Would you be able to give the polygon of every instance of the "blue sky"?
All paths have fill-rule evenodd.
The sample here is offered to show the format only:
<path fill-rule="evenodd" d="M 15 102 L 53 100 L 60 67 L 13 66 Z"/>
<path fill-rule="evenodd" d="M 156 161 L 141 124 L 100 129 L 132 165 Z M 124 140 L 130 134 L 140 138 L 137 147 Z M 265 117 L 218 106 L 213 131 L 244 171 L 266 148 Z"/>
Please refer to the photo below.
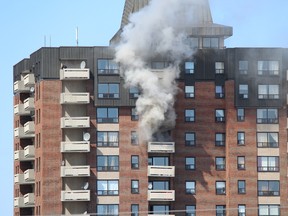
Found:
<path fill-rule="evenodd" d="M 1 133 L 2 141 L 0 144 L 0 151 L 2 155 L 0 158 L 1 182 L 0 187 L 0 211 L 1 215 L 12 215 L 13 207 L 13 108 L 13 85 L 12 76 L 14 64 L 27 57 L 33 52 L 44 46 L 44 38 L 46 35 L 46 46 L 76 46 L 75 33 L 76 26 L 79 28 L 79 46 L 87 46 L 108 45 L 109 40 L 119 28 L 124 4 L 124 0 L 88 0 L 82 1 L 60 0 L 44 0 L 40 1 L 32 0 L 23 1 L 7 0 L 0 1 L 0 44 L 1 50 L 0 54 L 1 94 Z M 214 22 L 220 24 L 228 25 L 234 27 L 234 36 L 226 40 L 226 47 L 281 47 L 288 48 L 288 0 L 281 0 L 210 0 L 211 9 Z"/>

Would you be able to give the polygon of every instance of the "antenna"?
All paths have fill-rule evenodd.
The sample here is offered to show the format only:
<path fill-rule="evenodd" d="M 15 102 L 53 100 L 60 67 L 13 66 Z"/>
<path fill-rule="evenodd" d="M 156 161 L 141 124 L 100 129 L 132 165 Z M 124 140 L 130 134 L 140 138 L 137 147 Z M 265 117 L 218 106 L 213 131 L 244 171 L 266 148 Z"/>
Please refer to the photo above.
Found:
<path fill-rule="evenodd" d="M 84 141 L 89 141 L 90 139 L 90 133 L 86 132 L 87 133 L 83 133 L 83 137 Z"/>
<path fill-rule="evenodd" d="M 46 47 L 46 35 L 44 35 L 44 47 Z"/>
<path fill-rule="evenodd" d="M 78 46 L 78 27 L 76 27 L 76 46 Z"/>

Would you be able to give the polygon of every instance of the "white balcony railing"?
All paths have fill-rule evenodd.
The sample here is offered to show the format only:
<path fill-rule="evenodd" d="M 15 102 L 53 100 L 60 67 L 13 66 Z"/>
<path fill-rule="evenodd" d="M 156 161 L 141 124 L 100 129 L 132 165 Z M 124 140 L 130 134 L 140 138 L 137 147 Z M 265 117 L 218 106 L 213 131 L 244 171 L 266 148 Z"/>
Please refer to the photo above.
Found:
<path fill-rule="evenodd" d="M 61 169 L 61 177 L 89 177 L 90 175 L 90 166 L 62 166 Z"/>
<path fill-rule="evenodd" d="M 61 152 L 64 153 L 77 153 L 86 152 L 90 152 L 90 142 L 88 141 L 75 141 L 73 142 L 61 142 Z"/>
<path fill-rule="evenodd" d="M 34 171 L 33 169 L 29 169 L 27 170 L 22 174 L 15 174 L 14 176 L 14 180 L 15 184 L 21 184 L 19 185 L 26 184 L 34 184 L 35 182 L 35 176 Z"/>
<path fill-rule="evenodd" d="M 24 109 L 27 111 L 31 111 L 35 109 L 35 107 L 34 98 L 32 97 L 30 97 L 24 100 Z"/>
<path fill-rule="evenodd" d="M 90 201 L 90 190 L 73 190 L 71 191 L 61 191 L 61 201 L 65 202 L 66 201 Z"/>
<path fill-rule="evenodd" d="M 16 160 L 23 161 L 27 161 L 34 160 L 35 158 L 35 149 L 33 145 L 29 145 L 24 148 L 24 150 L 18 150 L 14 152 L 14 159 Z"/>
<path fill-rule="evenodd" d="M 34 182 L 35 180 L 35 176 L 34 169 L 28 169 L 24 171 L 24 178 L 25 182 Z"/>
<path fill-rule="evenodd" d="M 90 126 L 90 117 L 62 117 L 61 120 L 61 128 L 89 128 Z"/>
<path fill-rule="evenodd" d="M 35 126 L 34 121 L 29 121 L 25 123 L 24 126 L 24 133 L 27 134 L 34 134 L 35 132 Z"/>
<path fill-rule="evenodd" d="M 90 70 L 88 69 L 83 69 L 67 68 L 65 69 L 61 69 L 60 72 L 60 80 L 88 80 L 90 77 Z"/>
<path fill-rule="evenodd" d="M 35 79 L 34 74 L 27 74 L 26 76 L 25 74 L 24 81 L 24 86 L 27 87 L 31 87 L 35 85 Z"/>
<path fill-rule="evenodd" d="M 89 104 L 90 102 L 90 94 L 88 93 L 61 93 L 60 98 L 60 104 Z"/>
<path fill-rule="evenodd" d="M 148 153 L 174 153 L 175 151 L 175 143 L 173 142 L 148 142 Z"/>
<path fill-rule="evenodd" d="M 20 138 L 18 139 L 25 138 L 31 138 L 35 137 L 35 133 L 27 133 L 29 134 L 24 133 L 24 127 L 19 127 L 14 129 L 14 134 L 15 138 Z"/>
<path fill-rule="evenodd" d="M 148 190 L 148 201 L 175 201 L 175 191 L 173 190 Z"/>
<path fill-rule="evenodd" d="M 24 81 L 23 80 L 19 81 L 21 80 L 17 81 L 15 81 L 14 84 L 14 93 L 20 93 L 29 92 L 30 90 L 30 88 L 25 86 L 24 83 Z"/>
<path fill-rule="evenodd" d="M 153 177 L 175 177 L 175 167 L 173 166 L 148 166 L 148 176 Z"/>
<path fill-rule="evenodd" d="M 34 193 L 28 193 L 24 195 L 24 205 L 34 205 L 35 204 Z"/>
<path fill-rule="evenodd" d="M 30 111 L 29 110 L 25 110 L 24 105 L 25 104 L 18 104 L 14 106 L 14 115 L 21 116 L 30 115 Z"/>
<path fill-rule="evenodd" d="M 26 203 L 24 203 L 24 197 L 15 197 L 14 200 L 14 207 L 17 208 L 29 208 L 34 207 L 34 203 L 30 204 Z"/>

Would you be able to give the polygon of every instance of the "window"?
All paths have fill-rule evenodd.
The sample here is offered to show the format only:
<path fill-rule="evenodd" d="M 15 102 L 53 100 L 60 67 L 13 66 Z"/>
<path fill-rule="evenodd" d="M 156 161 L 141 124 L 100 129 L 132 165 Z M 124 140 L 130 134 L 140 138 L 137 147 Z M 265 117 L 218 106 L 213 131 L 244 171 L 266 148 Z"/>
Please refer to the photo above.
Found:
<path fill-rule="evenodd" d="M 188 205 L 190 206 L 186 206 L 186 216 L 196 216 L 196 206 L 194 205 Z"/>
<path fill-rule="evenodd" d="M 148 189 L 151 190 L 169 190 L 170 186 L 169 188 L 169 181 L 149 181 L 148 184 Z"/>
<path fill-rule="evenodd" d="M 186 194 L 196 194 L 196 182 L 194 181 L 186 181 Z"/>
<path fill-rule="evenodd" d="M 225 122 L 225 110 L 221 109 L 216 109 L 215 112 L 215 121 L 218 122 Z"/>
<path fill-rule="evenodd" d="M 164 157 L 149 157 L 148 160 L 148 165 L 151 166 L 169 166 L 169 157 L 168 157 L 162 156 Z"/>
<path fill-rule="evenodd" d="M 237 135 L 237 144 L 240 145 L 245 145 L 245 132 L 238 132 Z"/>
<path fill-rule="evenodd" d="M 118 180 L 97 180 L 97 195 L 100 196 L 119 195 L 118 186 Z"/>
<path fill-rule="evenodd" d="M 98 59 L 98 74 L 119 74 L 119 66 L 115 61 L 108 59 Z"/>
<path fill-rule="evenodd" d="M 219 38 L 203 38 L 203 48 L 215 48 L 215 49 L 219 48 Z"/>
<path fill-rule="evenodd" d="M 225 146 L 225 133 L 216 133 L 215 136 L 215 146 Z"/>
<path fill-rule="evenodd" d="M 139 88 L 135 87 L 130 87 L 129 90 L 129 95 L 130 99 L 133 99 L 138 98 L 140 93 Z"/>
<path fill-rule="evenodd" d="M 258 61 L 258 75 L 279 75 L 279 62 L 277 61 Z"/>
<path fill-rule="evenodd" d="M 248 85 L 246 84 L 240 84 L 239 87 L 239 98 L 242 99 L 248 99 L 248 93 L 249 93 L 248 89 Z"/>
<path fill-rule="evenodd" d="M 248 74 L 248 61 L 239 61 L 239 72 L 241 75 L 245 75 Z"/>
<path fill-rule="evenodd" d="M 245 157 L 243 156 L 238 156 L 237 159 L 237 164 L 238 170 L 245 170 Z"/>
<path fill-rule="evenodd" d="M 225 157 L 216 157 L 215 160 L 215 164 L 216 170 L 221 171 L 221 170 L 225 170 L 226 166 L 226 162 Z"/>
<path fill-rule="evenodd" d="M 139 216 L 139 205 L 137 204 L 132 204 L 131 207 L 131 216 Z"/>
<path fill-rule="evenodd" d="M 139 169 L 139 156 L 134 155 L 132 156 L 131 157 L 131 168 L 134 169 Z"/>
<path fill-rule="evenodd" d="M 196 162 L 195 157 L 186 157 L 185 160 L 185 169 L 188 170 L 195 170 L 196 168 Z"/>
<path fill-rule="evenodd" d="M 186 62 L 185 63 L 185 73 L 188 74 L 194 74 L 194 62 L 188 61 Z"/>
<path fill-rule="evenodd" d="M 276 109 L 257 109 L 257 123 L 260 124 L 271 124 L 278 123 L 278 110 Z"/>
<path fill-rule="evenodd" d="M 169 62 L 161 61 L 155 61 L 151 62 L 151 69 L 163 69 L 169 67 L 170 63 Z"/>
<path fill-rule="evenodd" d="M 134 194 L 138 194 L 139 192 L 139 181 L 137 180 L 131 180 L 131 193 Z"/>
<path fill-rule="evenodd" d="M 100 84 L 99 82 L 98 87 L 98 98 L 109 98 L 107 99 L 115 98 L 119 98 L 119 84 L 106 83 Z"/>
<path fill-rule="evenodd" d="M 225 96 L 224 90 L 224 86 L 215 86 L 215 97 L 218 98 L 224 98 Z"/>
<path fill-rule="evenodd" d="M 185 121 L 188 122 L 195 122 L 195 110 L 193 109 L 188 109 L 190 110 L 185 110 Z"/>
<path fill-rule="evenodd" d="M 194 86 L 185 86 L 185 97 L 188 98 L 194 98 L 195 97 L 194 90 Z"/>
<path fill-rule="evenodd" d="M 97 171 L 118 171 L 119 169 L 119 156 L 97 156 Z"/>
<path fill-rule="evenodd" d="M 224 181 L 216 181 L 216 194 L 219 195 L 225 195 L 226 193 L 226 182 Z"/>
<path fill-rule="evenodd" d="M 246 216 L 246 206 L 244 205 L 238 205 L 238 216 Z"/>
<path fill-rule="evenodd" d="M 216 216 L 225 216 L 226 214 L 226 206 L 224 205 L 216 205 Z"/>
<path fill-rule="evenodd" d="M 139 120 L 139 116 L 137 112 L 136 108 L 131 108 L 131 120 L 134 121 L 138 121 Z"/>
<path fill-rule="evenodd" d="M 194 47 L 194 49 L 199 47 L 199 39 L 197 38 L 191 37 L 189 37 L 185 39 L 185 44 L 189 46 L 189 47 L 193 49 Z"/>
<path fill-rule="evenodd" d="M 245 194 L 246 192 L 246 181 L 244 180 L 238 180 L 238 194 Z"/>
<path fill-rule="evenodd" d="M 261 156 L 259 157 L 258 158 L 258 171 L 261 172 L 279 172 L 279 157 L 273 156 Z"/>
<path fill-rule="evenodd" d="M 273 180 L 259 180 L 258 183 L 258 196 L 280 196 L 280 185 L 279 181 Z"/>
<path fill-rule="evenodd" d="M 279 85 L 258 85 L 258 99 L 279 99 Z"/>
<path fill-rule="evenodd" d="M 272 132 L 260 132 L 262 133 L 257 133 L 257 146 L 260 148 L 277 148 L 279 146 L 278 141 L 278 133 Z"/>
<path fill-rule="evenodd" d="M 100 147 L 118 147 L 119 141 L 119 132 L 98 131 L 97 134 L 97 146 Z"/>
<path fill-rule="evenodd" d="M 185 145 L 188 146 L 195 146 L 196 144 L 196 136 L 194 132 L 189 132 L 185 133 Z"/>
<path fill-rule="evenodd" d="M 97 215 L 114 216 L 118 216 L 119 208 L 119 206 L 114 204 L 109 204 L 111 205 L 97 205 Z"/>
<path fill-rule="evenodd" d="M 139 140 L 138 135 L 136 131 L 131 131 L 131 144 L 134 145 L 139 145 Z"/>
<path fill-rule="evenodd" d="M 118 123 L 118 108 L 97 108 L 97 123 Z"/>
<path fill-rule="evenodd" d="M 259 205 L 259 210 L 258 215 L 261 216 L 280 216 L 280 206 L 278 205 Z"/>
<path fill-rule="evenodd" d="M 169 214 L 170 210 L 169 205 L 152 205 L 149 210 L 150 210 L 149 214 L 162 215 L 169 215 L 170 213 Z"/>
<path fill-rule="evenodd" d="M 224 74 L 224 62 L 215 62 L 215 73 L 218 74 Z"/>
<path fill-rule="evenodd" d="M 244 121 L 245 119 L 245 109 L 243 108 L 238 108 L 237 111 L 237 121 Z"/>

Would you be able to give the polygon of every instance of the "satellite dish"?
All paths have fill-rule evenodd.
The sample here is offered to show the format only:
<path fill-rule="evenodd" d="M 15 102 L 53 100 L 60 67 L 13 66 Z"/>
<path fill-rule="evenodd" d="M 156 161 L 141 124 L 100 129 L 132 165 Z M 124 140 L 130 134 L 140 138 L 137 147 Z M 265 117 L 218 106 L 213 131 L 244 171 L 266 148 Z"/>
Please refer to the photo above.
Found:
<path fill-rule="evenodd" d="M 87 190 L 89 187 L 89 182 L 86 182 L 83 187 L 84 190 Z"/>
<path fill-rule="evenodd" d="M 65 162 L 66 161 L 62 160 L 61 165 L 64 166 L 65 166 Z"/>
<path fill-rule="evenodd" d="M 34 87 L 30 87 L 30 93 L 34 93 L 35 89 Z"/>
<path fill-rule="evenodd" d="M 88 212 L 86 211 L 82 214 L 87 215 Z"/>
<path fill-rule="evenodd" d="M 90 133 L 87 132 L 83 134 L 83 137 L 84 141 L 89 141 L 90 139 Z"/>
<path fill-rule="evenodd" d="M 83 69 L 86 67 L 86 62 L 84 61 L 83 60 L 80 64 L 80 68 Z"/>
<path fill-rule="evenodd" d="M 153 186 L 150 182 L 148 185 L 148 190 L 152 190 Z"/>

